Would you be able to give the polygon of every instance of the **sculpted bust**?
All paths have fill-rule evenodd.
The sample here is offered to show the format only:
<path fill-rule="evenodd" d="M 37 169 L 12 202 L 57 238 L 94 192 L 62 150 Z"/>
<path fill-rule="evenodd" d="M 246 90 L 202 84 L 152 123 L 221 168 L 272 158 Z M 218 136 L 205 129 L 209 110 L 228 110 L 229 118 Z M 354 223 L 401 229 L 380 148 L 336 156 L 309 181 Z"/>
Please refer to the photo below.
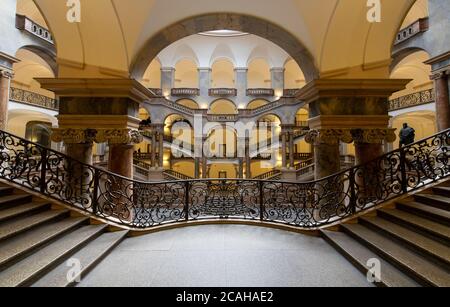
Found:
<path fill-rule="evenodd" d="M 404 123 L 399 135 L 400 139 L 400 147 L 409 145 L 410 144 L 414 143 L 415 139 L 415 130 L 411 127 L 409 127 L 407 123 Z"/>

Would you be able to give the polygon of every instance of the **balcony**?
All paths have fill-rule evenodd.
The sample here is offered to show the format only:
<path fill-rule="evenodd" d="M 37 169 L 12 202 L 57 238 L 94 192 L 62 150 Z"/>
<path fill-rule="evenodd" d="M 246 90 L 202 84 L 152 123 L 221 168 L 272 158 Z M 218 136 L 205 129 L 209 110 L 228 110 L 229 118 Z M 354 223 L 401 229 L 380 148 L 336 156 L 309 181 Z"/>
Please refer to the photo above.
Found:
<path fill-rule="evenodd" d="M 21 89 L 12 87 L 10 89 L 10 100 L 18 103 L 30 105 L 39 107 L 47 109 L 54 111 L 59 111 L 59 102 L 55 99 L 39 94 Z"/>
<path fill-rule="evenodd" d="M 309 124 L 308 121 L 296 121 L 296 127 L 303 128 L 309 128 Z"/>
<path fill-rule="evenodd" d="M 153 93 L 154 93 L 155 96 L 159 96 L 162 97 L 163 95 L 162 89 L 158 88 L 149 88 L 149 90 Z"/>
<path fill-rule="evenodd" d="M 200 90 L 196 88 L 173 88 L 171 91 L 171 95 L 174 96 L 178 97 L 189 96 L 199 96 L 200 94 Z"/>
<path fill-rule="evenodd" d="M 299 89 L 285 89 L 283 93 L 284 98 L 285 97 L 292 98 L 297 96 L 297 93 L 301 90 Z"/>
<path fill-rule="evenodd" d="M 276 94 L 275 93 L 273 89 L 259 88 L 254 88 L 252 89 L 247 89 L 247 96 L 264 97 L 272 97 Z"/>
<path fill-rule="evenodd" d="M 395 40 L 394 45 L 397 45 L 407 40 L 420 33 L 427 31 L 429 28 L 429 19 L 427 18 L 422 18 L 405 28 L 399 31 Z"/>
<path fill-rule="evenodd" d="M 42 39 L 53 45 L 54 45 L 54 41 L 51 32 L 47 29 L 41 26 L 27 17 L 23 15 L 16 15 L 16 28 L 20 30 L 29 32 L 33 35 Z"/>
<path fill-rule="evenodd" d="M 237 89 L 231 88 L 212 88 L 214 89 L 209 89 L 209 96 L 212 97 L 236 97 L 237 95 Z"/>
<path fill-rule="evenodd" d="M 211 114 L 206 116 L 209 122 L 237 122 L 239 119 L 239 115 L 231 114 L 226 114 L 220 115 L 222 114 L 217 114 L 211 115 Z"/>
<path fill-rule="evenodd" d="M 389 102 L 389 112 L 391 112 L 412 107 L 436 102 L 435 101 L 435 89 L 429 89 L 427 90 L 407 95 L 394 99 Z"/>

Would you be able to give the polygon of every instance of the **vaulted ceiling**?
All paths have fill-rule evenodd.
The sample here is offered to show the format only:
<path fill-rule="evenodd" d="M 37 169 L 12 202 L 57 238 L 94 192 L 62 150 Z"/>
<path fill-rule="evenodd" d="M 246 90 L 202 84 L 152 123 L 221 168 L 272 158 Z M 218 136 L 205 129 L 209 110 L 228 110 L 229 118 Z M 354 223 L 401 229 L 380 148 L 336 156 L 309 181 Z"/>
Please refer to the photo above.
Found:
<path fill-rule="evenodd" d="M 131 76 L 133 67 L 137 58 L 142 57 L 147 43 L 165 28 L 192 17 L 212 13 L 232 13 L 256 17 L 278 27 L 295 38 L 311 57 L 315 67 L 322 77 L 388 77 L 392 44 L 396 35 L 415 0 L 382 0 L 381 23 L 370 23 L 367 19 L 367 0 L 229 0 L 225 1 L 211 0 L 81 0 L 81 23 L 69 23 L 66 18 L 67 11 L 66 0 L 34 0 L 56 39 L 61 77 L 104 77 Z M 280 38 L 265 37 L 273 41 Z M 164 39 L 170 39 L 170 35 L 166 34 Z"/>

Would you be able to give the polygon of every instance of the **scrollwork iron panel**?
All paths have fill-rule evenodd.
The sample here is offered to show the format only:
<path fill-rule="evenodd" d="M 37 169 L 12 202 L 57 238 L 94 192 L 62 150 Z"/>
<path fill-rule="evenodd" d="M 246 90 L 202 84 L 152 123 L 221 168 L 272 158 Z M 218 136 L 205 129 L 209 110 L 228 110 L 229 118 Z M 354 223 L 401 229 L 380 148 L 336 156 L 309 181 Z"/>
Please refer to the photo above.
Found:
<path fill-rule="evenodd" d="M 81 163 L 63 154 L 0 130 L 0 178 L 12 182 L 83 211 L 115 223 L 134 229 L 146 229 L 165 224 L 206 219 L 240 219 L 276 223 L 298 227 L 304 229 L 315 229 L 335 223 L 395 198 L 448 177 L 450 173 L 449 159 L 450 129 L 389 153 L 375 160 L 314 182 L 300 183 L 269 180 L 220 179 L 202 180 L 188 180 L 157 182 L 142 182 L 122 177 L 92 166 Z"/>

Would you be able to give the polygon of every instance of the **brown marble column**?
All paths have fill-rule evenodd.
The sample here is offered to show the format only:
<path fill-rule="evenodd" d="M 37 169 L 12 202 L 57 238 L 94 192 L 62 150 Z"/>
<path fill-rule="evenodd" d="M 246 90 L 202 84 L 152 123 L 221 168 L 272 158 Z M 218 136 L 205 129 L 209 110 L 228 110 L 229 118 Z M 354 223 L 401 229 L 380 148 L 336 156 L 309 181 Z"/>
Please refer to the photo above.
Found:
<path fill-rule="evenodd" d="M 333 129 L 319 129 L 317 130 L 311 130 L 307 135 L 305 139 L 307 143 L 314 145 L 315 176 L 316 180 L 335 174 L 341 171 L 340 156 L 340 142 L 351 143 L 352 141 L 352 137 L 349 130 Z"/>
<path fill-rule="evenodd" d="M 10 85 L 10 81 L 12 77 L 12 72 L 8 71 L 0 71 L 0 130 L 6 130 L 7 126 L 7 121 L 9 97 Z"/>
<path fill-rule="evenodd" d="M 164 167 L 164 129 L 160 127 L 158 130 L 159 142 L 159 151 L 158 149 L 159 155 L 159 168 L 163 169 Z"/>
<path fill-rule="evenodd" d="M 245 178 L 244 177 L 244 163 L 243 158 L 239 158 L 238 174 L 238 178 L 241 179 Z"/>
<path fill-rule="evenodd" d="M 289 133 L 289 165 L 291 169 L 293 169 L 295 164 L 294 155 L 294 132 L 291 130 Z"/>
<path fill-rule="evenodd" d="M 156 135 L 156 131 L 152 131 L 151 155 L 151 165 L 152 167 L 156 167 Z"/>
<path fill-rule="evenodd" d="M 250 147 L 250 138 L 246 138 L 245 141 L 245 155 L 246 173 L 246 177 L 247 179 L 251 179 L 252 178 L 251 167 Z"/>
<path fill-rule="evenodd" d="M 207 159 L 208 158 L 204 157 L 202 159 L 202 177 L 203 179 L 207 179 L 208 177 L 208 170 Z"/>
<path fill-rule="evenodd" d="M 355 129 L 351 131 L 354 140 L 356 164 L 359 165 L 364 164 L 376 159 L 384 154 L 384 142 L 391 143 L 396 140 L 395 129 Z"/>
<path fill-rule="evenodd" d="M 442 131 L 450 128 L 450 106 L 448 82 L 448 76 L 445 72 L 441 72 L 431 77 L 433 78 L 435 83 L 436 97 L 436 108 L 437 122 L 438 130 Z"/>
<path fill-rule="evenodd" d="M 287 168 L 287 144 L 286 137 L 287 137 L 286 133 L 287 133 L 286 131 L 282 131 L 281 133 L 282 151 L 282 168 Z"/>
<path fill-rule="evenodd" d="M 195 179 L 199 179 L 200 177 L 200 158 L 195 158 L 194 162 L 195 164 L 195 168 L 194 175 Z"/>
<path fill-rule="evenodd" d="M 134 145 L 142 142 L 143 139 L 138 130 L 128 129 L 97 129 L 96 141 L 99 143 L 103 143 L 108 142 L 110 147 L 108 168 L 110 172 L 114 173 L 127 178 L 133 179 L 133 159 Z"/>

